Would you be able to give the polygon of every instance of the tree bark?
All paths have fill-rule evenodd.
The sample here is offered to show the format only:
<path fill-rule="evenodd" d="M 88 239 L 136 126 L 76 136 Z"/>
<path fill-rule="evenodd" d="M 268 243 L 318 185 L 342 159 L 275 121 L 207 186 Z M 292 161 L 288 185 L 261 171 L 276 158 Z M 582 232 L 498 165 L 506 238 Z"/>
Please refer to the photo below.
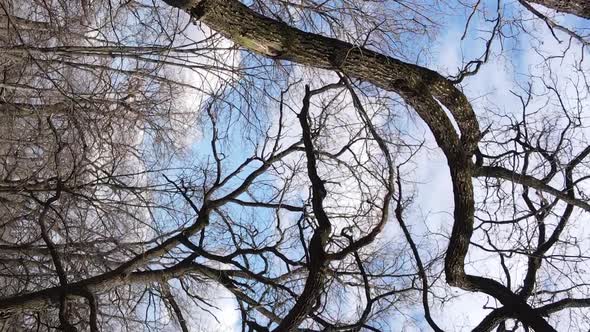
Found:
<path fill-rule="evenodd" d="M 528 2 L 540 5 L 555 10 L 559 12 L 570 14 L 583 18 L 590 19 L 590 2 L 586 0 L 529 0 Z"/>

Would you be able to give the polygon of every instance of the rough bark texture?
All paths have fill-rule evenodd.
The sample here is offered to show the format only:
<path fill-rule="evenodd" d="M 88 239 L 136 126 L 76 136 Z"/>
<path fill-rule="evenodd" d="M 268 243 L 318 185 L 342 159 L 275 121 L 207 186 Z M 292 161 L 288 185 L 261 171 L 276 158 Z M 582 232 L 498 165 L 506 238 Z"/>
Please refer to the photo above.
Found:
<path fill-rule="evenodd" d="M 205 0 L 189 10 L 190 14 L 233 41 L 253 51 L 272 58 L 286 60 L 318 68 L 338 70 L 350 76 L 369 81 L 384 89 L 397 92 L 410 104 L 424 113 L 419 115 L 427 118 L 426 122 L 441 135 L 452 134 L 440 143 L 450 150 L 460 150 L 457 136 L 451 122 L 440 108 L 435 98 L 444 104 L 452 113 L 461 131 L 462 141 L 470 154 L 479 139 L 479 128 L 471 107 L 465 96 L 449 81 L 436 72 L 426 68 L 404 62 L 349 43 L 296 29 L 285 24 L 260 15 L 237 1 Z M 177 1 L 166 0 L 170 5 Z"/>
<path fill-rule="evenodd" d="M 570 14 L 585 18 L 590 20 L 590 1 L 584 0 L 531 0 L 527 2 L 541 5 L 548 8 L 556 10 L 556 11 Z"/>

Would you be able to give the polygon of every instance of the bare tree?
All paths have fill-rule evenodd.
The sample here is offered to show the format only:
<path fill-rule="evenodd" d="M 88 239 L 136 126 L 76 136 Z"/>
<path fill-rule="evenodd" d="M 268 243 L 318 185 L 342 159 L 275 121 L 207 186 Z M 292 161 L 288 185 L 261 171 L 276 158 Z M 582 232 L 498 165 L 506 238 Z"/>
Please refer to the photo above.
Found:
<path fill-rule="evenodd" d="M 254 1 L 248 6 L 236 0 L 165 0 L 161 3 L 98 1 L 39 1 L 26 8 L 21 2 L 3 1 L 0 8 L 2 52 L 0 209 L 4 218 L 0 226 L 0 310 L 4 329 L 110 330 L 167 329 L 191 331 L 202 315 L 215 314 L 220 291 L 232 295 L 242 331 L 397 331 L 391 319 L 408 308 L 420 310 L 425 322 L 416 326 L 442 332 L 445 326 L 439 307 L 453 299 L 455 289 L 478 294 L 488 301 L 485 318 L 471 329 L 478 331 L 534 330 L 551 331 L 568 324 L 571 329 L 588 329 L 588 238 L 577 235 L 590 208 L 586 187 L 589 150 L 583 110 L 589 89 L 583 71 L 571 86 L 548 77 L 529 77 L 531 84 L 512 93 L 520 112 L 476 108 L 459 85 L 490 59 L 493 40 L 506 38 L 499 4 L 483 57 L 467 64 L 457 77 L 449 78 L 420 64 L 420 50 L 404 44 L 410 39 L 430 40 L 442 23 L 432 18 L 439 8 L 428 2 L 358 1 Z M 413 177 L 420 164 L 419 154 L 428 153 L 428 134 L 444 157 L 452 192 L 452 224 L 441 230 L 421 230 L 414 211 L 419 202 Z M 430 133 L 417 138 L 398 120 L 415 113 Z M 584 4 L 547 4 L 584 17 Z M 586 37 L 570 31 L 583 45 Z"/>

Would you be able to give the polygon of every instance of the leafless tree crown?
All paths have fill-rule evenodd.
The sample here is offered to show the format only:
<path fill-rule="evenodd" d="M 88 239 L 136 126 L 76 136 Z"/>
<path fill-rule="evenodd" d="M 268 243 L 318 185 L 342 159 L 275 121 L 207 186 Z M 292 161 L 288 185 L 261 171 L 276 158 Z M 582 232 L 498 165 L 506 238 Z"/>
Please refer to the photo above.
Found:
<path fill-rule="evenodd" d="M 586 330 L 590 329 L 589 249 L 590 173 L 588 60 L 590 5 L 582 0 L 457 1 L 319 0 L 74 0 L 0 1 L 0 331 L 195 331 L 220 329 L 250 331 L 394 331 L 417 330 L 529 331 Z M 488 68 L 505 64 L 524 52 L 541 62 L 516 64 L 502 100 L 473 91 L 491 76 Z M 454 42 L 481 50 L 464 52 L 460 69 L 435 66 L 441 55 L 434 50 L 451 25 L 462 32 Z M 450 306 L 476 316 L 463 325 L 444 316 Z"/>

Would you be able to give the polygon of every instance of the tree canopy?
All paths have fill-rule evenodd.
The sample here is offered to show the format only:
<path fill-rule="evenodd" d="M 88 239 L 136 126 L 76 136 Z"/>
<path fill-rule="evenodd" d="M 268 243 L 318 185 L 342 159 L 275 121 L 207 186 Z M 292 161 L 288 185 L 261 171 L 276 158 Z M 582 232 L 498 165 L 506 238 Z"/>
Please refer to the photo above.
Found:
<path fill-rule="evenodd" d="M 588 330 L 590 326 L 590 229 L 587 225 L 590 208 L 589 80 L 590 4 L 580 0 L 487 1 L 291 0 L 75 0 L 0 1 L 1 72 L 0 99 L 0 331 L 42 330 L 87 331 L 210 331 L 539 331 Z"/>

